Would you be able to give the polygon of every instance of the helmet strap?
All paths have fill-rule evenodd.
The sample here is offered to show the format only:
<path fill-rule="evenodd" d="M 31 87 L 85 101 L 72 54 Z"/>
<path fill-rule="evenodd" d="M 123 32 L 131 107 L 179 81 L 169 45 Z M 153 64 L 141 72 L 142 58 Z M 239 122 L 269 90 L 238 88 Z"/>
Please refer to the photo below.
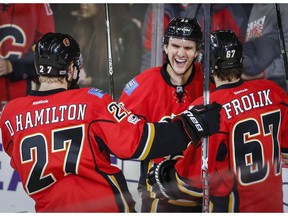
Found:
<path fill-rule="evenodd" d="M 78 84 L 77 85 L 80 75 L 80 71 L 79 66 L 75 65 L 77 66 L 75 66 L 77 70 L 77 76 L 74 80 L 73 77 L 71 81 L 68 80 L 68 75 L 66 76 L 66 80 L 68 84 L 68 90 L 73 89 L 78 89 L 80 88 Z"/>

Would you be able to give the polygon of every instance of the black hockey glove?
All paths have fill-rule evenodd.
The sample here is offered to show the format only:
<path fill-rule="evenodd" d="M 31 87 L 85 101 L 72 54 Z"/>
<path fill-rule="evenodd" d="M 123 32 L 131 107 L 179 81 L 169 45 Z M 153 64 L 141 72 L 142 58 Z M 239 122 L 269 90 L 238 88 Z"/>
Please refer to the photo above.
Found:
<path fill-rule="evenodd" d="M 184 112 L 177 116 L 172 120 L 173 122 L 177 121 L 181 121 L 185 130 L 187 134 L 193 142 L 194 146 L 198 144 L 202 137 L 208 136 L 218 132 L 220 128 L 220 111 L 222 107 L 221 105 L 215 102 L 211 103 L 213 104 L 203 105 L 198 105 L 193 107 L 192 109 L 184 111 Z"/>
<path fill-rule="evenodd" d="M 169 171 L 174 168 L 174 166 L 176 162 L 176 160 L 165 160 L 160 163 L 154 166 L 149 170 L 147 178 L 148 179 L 148 183 L 152 186 L 152 190 L 156 195 L 157 198 L 164 199 L 174 199 L 173 192 L 173 182 L 169 174 Z"/>

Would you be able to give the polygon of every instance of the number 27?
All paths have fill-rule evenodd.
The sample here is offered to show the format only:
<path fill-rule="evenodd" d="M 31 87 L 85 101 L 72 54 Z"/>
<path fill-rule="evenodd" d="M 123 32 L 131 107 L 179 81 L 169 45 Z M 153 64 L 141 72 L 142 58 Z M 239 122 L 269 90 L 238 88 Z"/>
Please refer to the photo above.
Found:
<path fill-rule="evenodd" d="M 49 158 L 48 143 L 44 134 L 42 133 L 38 133 L 33 135 L 25 137 L 20 144 L 20 150 L 21 160 L 22 164 L 29 163 L 33 163 L 30 173 L 25 186 L 28 194 L 33 194 L 46 188 L 50 186 L 58 180 L 51 173 L 44 175 L 45 170 L 48 165 Z M 82 151 L 84 136 L 84 125 L 80 125 L 71 127 L 54 130 L 52 131 L 51 146 L 51 154 L 57 154 L 57 152 L 66 151 L 65 157 L 63 163 L 63 172 L 65 175 L 71 173 L 78 173 L 78 169 L 80 157 Z"/>

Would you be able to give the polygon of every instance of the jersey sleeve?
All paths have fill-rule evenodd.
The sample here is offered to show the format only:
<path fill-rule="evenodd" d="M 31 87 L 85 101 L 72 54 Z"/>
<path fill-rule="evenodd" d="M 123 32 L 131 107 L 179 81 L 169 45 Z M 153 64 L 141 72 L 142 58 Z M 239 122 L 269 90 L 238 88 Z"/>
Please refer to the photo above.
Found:
<path fill-rule="evenodd" d="M 147 123 L 145 120 L 138 117 L 134 114 L 126 109 L 122 104 L 119 104 L 111 100 L 112 101 L 107 101 L 107 107 L 103 110 L 107 113 L 103 113 L 104 118 L 93 123 L 92 128 L 97 136 L 96 138 L 98 145 L 106 146 L 112 154 L 122 159 L 130 159 L 132 158 L 140 160 L 155 158 L 160 157 L 184 150 L 190 141 L 182 127 L 181 123 L 177 122 L 173 123 Z M 163 143 L 165 143 L 165 148 L 163 148 Z"/>

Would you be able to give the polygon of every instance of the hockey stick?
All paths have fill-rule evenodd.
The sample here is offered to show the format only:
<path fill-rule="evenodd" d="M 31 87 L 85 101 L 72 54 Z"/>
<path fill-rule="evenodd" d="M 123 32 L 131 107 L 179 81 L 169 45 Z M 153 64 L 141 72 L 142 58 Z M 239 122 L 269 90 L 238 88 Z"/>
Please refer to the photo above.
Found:
<path fill-rule="evenodd" d="M 286 50 L 284 35 L 283 30 L 281 15 L 279 6 L 276 2 L 275 5 L 277 20 L 278 28 L 279 38 L 282 44 L 281 49 L 281 51 L 284 63 L 286 78 L 287 80 L 288 78 L 288 66 Z"/>
<path fill-rule="evenodd" d="M 109 91 L 112 99 L 114 100 L 114 87 L 113 72 L 113 68 L 112 53 L 111 42 L 110 27 L 109 10 L 109 6 L 106 2 L 105 7 L 105 13 L 106 27 L 107 45 L 108 62 L 109 82 Z"/>
<path fill-rule="evenodd" d="M 210 27 L 211 23 L 210 16 L 210 4 L 203 4 L 204 14 L 204 88 L 203 95 L 204 105 L 205 105 L 209 104 L 210 88 L 210 55 Z M 204 137 L 203 139 L 202 146 L 202 177 L 203 199 L 202 208 L 202 212 L 207 213 L 209 212 L 209 186 L 208 165 L 208 152 L 209 142 L 208 137 Z"/>

